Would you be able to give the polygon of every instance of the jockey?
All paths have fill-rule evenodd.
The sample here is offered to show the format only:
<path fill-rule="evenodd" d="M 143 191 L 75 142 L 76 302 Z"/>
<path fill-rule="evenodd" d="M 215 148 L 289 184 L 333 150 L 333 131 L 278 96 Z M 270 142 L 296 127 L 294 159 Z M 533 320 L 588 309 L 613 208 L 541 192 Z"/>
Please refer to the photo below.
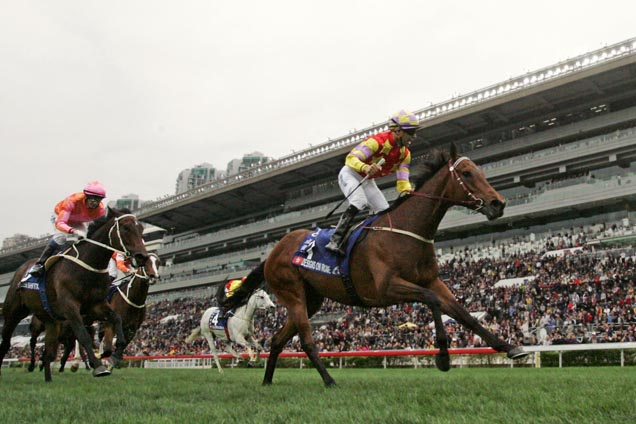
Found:
<path fill-rule="evenodd" d="M 108 266 L 108 270 L 111 282 L 111 283 L 117 278 L 118 274 L 118 270 L 126 274 L 130 274 L 136 271 L 131 266 L 131 259 L 126 259 L 122 253 L 117 252 L 113 252 L 111 259 Z"/>
<path fill-rule="evenodd" d="M 63 200 L 56 204 L 53 215 L 51 219 L 54 225 L 54 234 L 48 243 L 37 262 L 32 267 L 30 273 L 34 276 L 42 276 L 46 260 L 62 246 L 69 238 L 71 234 L 81 239 L 86 237 L 87 223 L 92 221 L 105 215 L 106 211 L 102 201 L 106 196 L 106 192 L 104 186 L 99 182 L 95 181 L 87 184 L 82 192 L 71 194 Z"/>
<path fill-rule="evenodd" d="M 373 135 L 353 148 L 347 156 L 338 176 L 338 183 L 343 193 L 348 196 L 349 208 L 343 213 L 329 242 L 326 247 L 329 251 L 344 255 L 343 244 L 343 239 L 358 211 L 368 206 L 374 214 L 387 209 L 389 205 L 376 183 L 375 178 L 385 176 L 395 172 L 397 179 L 397 190 L 400 194 L 413 190 L 409 178 L 409 170 L 411 159 L 411 154 L 408 148 L 415 136 L 420 124 L 419 120 L 415 114 L 402 110 L 391 116 L 389 123 L 389 131 L 384 132 Z M 381 159 L 385 160 L 384 165 L 377 164 Z M 360 190 L 355 190 L 361 182 Z M 364 177 L 369 177 L 363 182 Z"/>
<path fill-rule="evenodd" d="M 246 279 L 246 277 L 242 277 L 244 278 L 230 280 L 225 284 L 222 298 L 219 302 L 220 306 L 219 314 L 219 318 L 225 318 L 228 311 L 223 305 L 225 300 L 233 296 L 243 283 Z"/>

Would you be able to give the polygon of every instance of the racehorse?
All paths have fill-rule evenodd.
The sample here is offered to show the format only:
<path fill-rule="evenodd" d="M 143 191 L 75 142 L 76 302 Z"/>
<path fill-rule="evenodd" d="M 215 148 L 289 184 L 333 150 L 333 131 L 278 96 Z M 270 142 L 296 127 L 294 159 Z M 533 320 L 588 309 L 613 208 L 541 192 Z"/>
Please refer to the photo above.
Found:
<path fill-rule="evenodd" d="M 76 338 L 69 323 L 65 322 L 62 325 L 59 336 L 59 341 L 63 346 L 63 353 L 61 357 L 59 372 L 63 372 L 67 361 L 71 352 L 75 348 L 75 356 L 76 360 L 71 369 L 73 372 L 77 371 L 79 364 L 79 359 L 80 355 L 87 369 L 90 369 L 86 353 L 80 348 Z M 31 322 L 29 328 L 31 333 L 30 344 L 31 353 L 28 371 L 32 372 L 35 368 L 36 347 L 38 336 L 45 331 L 45 324 L 36 316 L 32 316 Z M 86 327 L 92 339 L 95 334 L 93 325 Z M 44 368 L 42 363 L 40 370 Z"/>
<path fill-rule="evenodd" d="M 79 240 L 65 253 L 53 256 L 47 261 L 45 279 L 46 284 L 45 296 L 40 294 L 38 290 L 20 289 L 20 282 L 35 260 L 28 261 L 17 270 L 12 279 L 3 306 L 4 324 L 0 346 L 0 361 L 4 358 L 10 346 L 11 335 L 21 319 L 32 313 L 45 323 L 45 348 L 43 356 L 43 363 L 45 371 L 45 381 L 51 381 L 50 363 L 56 358 L 61 321 L 69 321 L 75 335 L 87 353 L 94 376 L 105 376 L 111 373 L 94 354 L 91 339 L 85 327 L 85 323 L 105 320 L 113 323 L 117 329 L 118 345 L 125 342 L 119 316 L 106 304 L 106 297 L 110 281 L 107 268 L 113 251 L 117 251 L 132 259 L 134 266 L 144 265 L 148 259 L 148 254 L 142 239 L 143 228 L 134 215 L 108 208 L 107 215 L 96 220 L 89 226 L 87 238 Z M 112 351 L 112 346 L 107 346 L 108 356 Z"/>
<path fill-rule="evenodd" d="M 120 285 L 116 287 L 115 291 L 108 303 L 113 310 L 121 317 L 123 332 L 125 339 L 125 343 L 117 345 L 116 351 L 112 354 L 111 359 L 114 367 L 118 368 L 123 358 L 124 350 L 133 339 L 145 318 L 146 312 L 146 306 L 145 304 L 150 285 L 154 284 L 159 276 L 158 270 L 160 263 L 159 257 L 154 253 L 150 253 L 149 258 L 144 267 L 140 268 L 131 276 L 125 279 Z M 115 334 L 115 328 L 109 323 L 104 323 L 102 340 L 103 345 L 111 345 Z"/>
<path fill-rule="evenodd" d="M 506 201 L 487 181 L 483 172 L 466 156 L 459 157 L 455 145 L 451 144 L 450 152 L 434 150 L 422 166 L 422 174 L 416 179 L 414 190 L 396 200 L 390 208 L 380 214 L 371 227 L 363 228 L 366 232 L 351 253 L 349 278 L 319 273 L 296 266 L 291 262 L 301 244 L 309 234 L 310 230 L 296 230 L 285 235 L 275 246 L 267 259 L 251 272 L 236 293 L 223 304 L 227 307 L 235 307 L 266 281 L 271 291 L 287 310 L 287 320 L 281 329 L 273 336 L 263 384 L 271 385 L 278 357 L 288 341 L 295 335 L 299 335 L 302 348 L 328 387 L 336 384 L 321 361 L 312 335 L 309 320 L 320 308 L 325 297 L 343 304 L 368 307 L 392 305 L 413 302 L 422 302 L 430 308 L 434 319 L 436 341 L 439 351 L 436 356 L 436 366 L 443 371 L 448 371 L 450 367 L 448 340 L 440 313 L 445 313 L 478 335 L 495 350 L 507 353 L 508 358 L 516 359 L 528 355 L 519 347 L 513 346 L 488 331 L 460 305 L 440 277 L 433 242 L 438 226 L 448 209 L 454 205 L 460 205 L 483 214 L 490 220 L 501 217 Z"/>
<path fill-rule="evenodd" d="M 222 340 L 226 342 L 225 351 L 232 354 L 237 360 L 242 358 L 232 347 L 232 343 L 248 348 L 249 365 L 256 362 L 261 347 L 254 338 L 254 315 L 257 309 L 263 310 L 276 307 L 268 295 L 262 288 L 252 292 L 244 305 L 239 306 L 228 319 L 224 327 L 216 325 L 218 319 L 219 307 L 208 308 L 202 316 L 199 326 L 192 330 L 191 334 L 186 338 L 186 342 L 190 343 L 202 334 L 207 340 L 213 355 L 219 373 L 224 373 L 217 356 L 216 340 Z"/>

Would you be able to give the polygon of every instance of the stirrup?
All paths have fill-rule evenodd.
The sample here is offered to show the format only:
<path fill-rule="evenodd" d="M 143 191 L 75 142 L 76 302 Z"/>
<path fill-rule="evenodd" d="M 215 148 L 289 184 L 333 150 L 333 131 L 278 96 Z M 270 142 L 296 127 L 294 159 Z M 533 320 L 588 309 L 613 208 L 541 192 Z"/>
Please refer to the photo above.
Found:
<path fill-rule="evenodd" d="M 331 241 L 324 247 L 331 252 L 336 253 L 340 255 L 344 255 L 345 253 L 341 246 L 337 243 L 335 241 Z"/>
<path fill-rule="evenodd" d="M 31 275 L 35 277 L 40 277 L 42 276 L 44 271 L 44 267 L 42 264 L 36 263 L 32 265 L 28 272 Z"/>

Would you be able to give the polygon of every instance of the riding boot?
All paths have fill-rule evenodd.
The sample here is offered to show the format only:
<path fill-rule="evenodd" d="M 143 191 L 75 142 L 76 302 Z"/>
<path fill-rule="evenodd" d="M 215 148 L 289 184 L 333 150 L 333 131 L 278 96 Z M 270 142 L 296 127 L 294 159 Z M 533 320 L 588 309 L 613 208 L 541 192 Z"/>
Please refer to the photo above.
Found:
<path fill-rule="evenodd" d="M 44 265 L 47 259 L 56 252 L 59 247 L 57 243 L 51 240 L 47 245 L 41 255 L 37 262 L 33 265 L 30 271 L 31 276 L 40 277 L 44 274 Z"/>
<path fill-rule="evenodd" d="M 354 206 L 350 205 L 348 209 L 342 214 L 334 232 L 331 237 L 329 243 L 325 246 L 327 250 L 343 255 L 345 254 L 343 247 L 343 239 L 350 227 L 353 219 L 359 210 Z"/>

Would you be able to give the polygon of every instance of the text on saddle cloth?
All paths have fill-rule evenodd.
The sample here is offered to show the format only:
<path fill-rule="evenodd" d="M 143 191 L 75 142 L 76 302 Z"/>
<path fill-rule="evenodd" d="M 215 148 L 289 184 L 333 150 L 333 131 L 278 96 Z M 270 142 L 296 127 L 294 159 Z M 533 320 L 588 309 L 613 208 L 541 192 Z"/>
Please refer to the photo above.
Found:
<path fill-rule="evenodd" d="M 56 319 L 56 316 L 52 310 L 46 294 L 46 271 L 44 271 L 43 275 L 39 277 L 31 275 L 31 270 L 30 268 L 21 280 L 18 286 L 19 289 L 28 290 L 35 290 L 39 292 L 41 302 L 46 312 L 54 319 Z"/>
<path fill-rule="evenodd" d="M 343 256 L 338 255 L 324 248 L 329 242 L 334 229 L 322 229 L 318 227 L 305 238 L 292 258 L 292 264 L 311 271 L 334 276 L 339 276 L 348 275 L 350 271 L 349 260 L 353 248 L 367 226 L 371 225 L 379 216 L 375 215 L 369 217 L 355 228 L 347 239 L 346 254 Z"/>
<path fill-rule="evenodd" d="M 228 329 L 228 319 L 234 315 L 233 311 L 228 311 L 227 316 L 222 318 L 220 315 L 220 311 L 221 311 L 218 307 L 210 316 L 209 320 L 208 325 L 211 330 L 218 330 L 216 331 L 224 330 L 227 340 L 231 340 Z"/>

